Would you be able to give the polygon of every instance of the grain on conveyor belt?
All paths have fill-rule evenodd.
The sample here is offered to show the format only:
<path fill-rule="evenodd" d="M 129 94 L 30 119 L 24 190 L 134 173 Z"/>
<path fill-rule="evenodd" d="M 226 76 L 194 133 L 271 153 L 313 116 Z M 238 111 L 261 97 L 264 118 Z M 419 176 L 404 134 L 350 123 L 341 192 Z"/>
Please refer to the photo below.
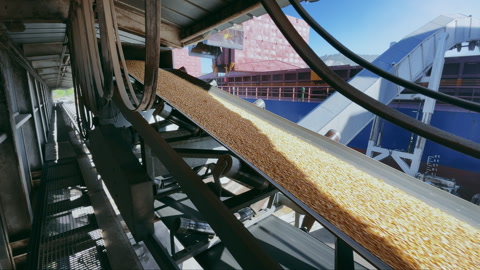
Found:
<path fill-rule="evenodd" d="M 466 223 L 455 218 L 397 189 L 318 148 L 234 105 L 170 73 L 160 70 L 157 94 L 169 103 L 190 117 L 194 121 L 229 147 L 258 168 L 307 205 L 386 263 L 396 269 L 480 269 L 480 231 Z M 138 78 L 143 78 L 144 62 L 128 61 L 128 71 Z"/>

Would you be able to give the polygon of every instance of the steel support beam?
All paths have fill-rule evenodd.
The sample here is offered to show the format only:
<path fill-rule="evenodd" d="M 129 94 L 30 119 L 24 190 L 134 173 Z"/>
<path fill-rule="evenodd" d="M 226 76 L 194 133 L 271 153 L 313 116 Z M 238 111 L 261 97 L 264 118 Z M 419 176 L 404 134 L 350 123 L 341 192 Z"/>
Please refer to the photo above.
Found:
<path fill-rule="evenodd" d="M 353 249 L 342 240 L 338 238 L 336 239 L 335 252 L 335 269 L 338 270 L 351 270 L 355 269 Z"/>
<path fill-rule="evenodd" d="M 43 160 L 41 146 L 38 139 L 36 123 L 31 118 L 34 113 L 34 109 L 32 103 L 33 98 L 30 91 L 30 74 L 22 67 L 20 65 L 14 64 L 13 75 L 16 87 L 15 89 L 18 107 L 18 111 L 22 113 L 16 117 L 17 123 L 17 128 L 22 128 L 26 153 L 29 167 L 29 171 L 38 171 L 42 169 Z"/>
<path fill-rule="evenodd" d="M 43 83 L 43 79 L 38 75 L 30 63 L 28 59 L 26 59 L 22 51 L 16 44 L 12 42 L 8 36 L 0 31 L 0 49 L 2 49 L 9 54 L 9 56 L 13 59 L 21 66 L 27 70 L 31 75 L 35 77 L 38 81 Z M 27 2 L 20 1 L 16 1 L 21 3 L 25 3 Z M 1 14 L 0 18 L 2 18 Z"/>
<path fill-rule="evenodd" d="M 2 7 L 0 10 L 0 20 L 9 21 L 34 22 L 62 22 L 67 20 L 70 1 L 68 0 L 46 0 L 28 1 L 6 0 L 2 0 Z"/>
<path fill-rule="evenodd" d="M 3 211 L 0 202 L 0 269 L 14 269 L 14 265 L 13 256 L 9 241 L 8 234 L 8 233 L 5 227 L 5 223 L 3 213 Z"/>
<path fill-rule="evenodd" d="M 59 84 L 63 69 L 66 63 L 64 63 L 64 57 L 67 50 L 67 45 L 66 45 L 68 41 L 68 37 L 69 36 L 65 35 L 64 43 L 65 45 L 62 44 L 63 47 L 61 49 L 60 63 L 58 67 L 57 79 L 56 82 L 55 87 L 59 88 Z M 70 57 L 67 57 L 67 63 L 69 58 Z M 72 76 L 70 73 L 70 77 Z"/>
<path fill-rule="evenodd" d="M 132 9 L 124 6 L 116 2 L 115 10 L 117 17 L 117 21 L 119 29 L 124 31 L 130 33 L 143 37 L 145 36 L 145 20 L 144 13 Z M 161 37 L 161 43 L 166 46 L 176 48 L 183 48 L 184 44 L 180 40 L 180 29 L 174 25 L 163 22 L 160 27 Z"/>
<path fill-rule="evenodd" d="M 25 237 L 30 233 L 32 217 L 28 190 L 24 185 L 26 179 L 22 155 L 26 154 L 21 152 L 17 145 L 23 144 L 23 139 L 17 136 L 16 124 L 13 112 L 17 111 L 15 102 L 14 89 L 11 64 L 11 59 L 7 52 L 0 50 L 0 130 L 4 130 L 7 137 L 4 142 L 0 145 L 0 187 L 0 202 L 3 207 L 2 215 L 9 218 L 5 220 L 5 224 L 10 240 L 17 240 Z"/>
<path fill-rule="evenodd" d="M 47 126 L 48 120 L 47 120 L 45 112 L 42 107 L 43 107 L 41 102 L 40 95 L 40 83 L 33 78 L 33 94 L 35 97 L 40 118 L 42 134 L 43 134 L 43 141 L 47 143 Z"/>
<path fill-rule="evenodd" d="M 230 152 L 225 150 L 219 150 L 201 149 L 181 148 L 174 148 L 177 153 L 181 156 L 185 158 L 218 158 L 224 155 L 230 154 Z"/>
<path fill-rule="evenodd" d="M 28 58 L 29 61 L 31 61 L 33 68 L 37 70 L 52 68 L 55 68 L 59 66 L 60 62 L 60 56 L 58 55 L 56 55 L 51 57 L 47 56 L 45 56 L 43 57 L 47 59 L 38 59 L 31 57 L 33 58 Z"/>
<path fill-rule="evenodd" d="M 246 0 L 242 1 L 234 1 L 230 3 L 216 12 L 212 14 L 206 18 L 188 27 L 184 28 L 181 32 L 182 42 L 188 44 L 197 42 L 202 40 L 206 37 L 204 35 L 214 29 L 222 25 L 230 22 L 234 19 L 242 15 L 246 14 L 262 7 L 261 3 L 257 0 Z"/>
<path fill-rule="evenodd" d="M 33 57 L 50 55 L 54 55 L 58 58 L 58 55 L 62 53 L 62 48 L 64 48 L 64 43 L 66 42 L 60 43 L 62 42 L 54 42 L 52 43 L 41 43 L 23 44 L 23 50 L 27 58 Z"/>
<path fill-rule="evenodd" d="M 31 117 L 33 115 L 29 114 L 20 114 L 15 117 L 15 125 L 16 129 L 20 129 Z"/>
<path fill-rule="evenodd" d="M 428 88 L 437 91 L 439 90 L 442 74 L 443 69 L 445 61 L 445 51 L 449 48 L 446 48 L 448 35 L 447 33 L 442 33 L 435 41 L 436 49 L 435 53 L 435 57 L 433 61 L 429 84 L 428 83 Z M 413 157 L 409 172 L 406 172 L 410 175 L 413 176 L 417 173 L 420 166 L 421 160 L 425 146 L 426 140 L 424 137 L 418 137 L 414 152 L 414 157 Z M 434 112 L 435 108 L 436 100 L 432 98 L 425 98 L 425 99 L 422 111 L 423 112 L 422 121 L 423 123 L 430 124 L 431 118 Z"/>
<path fill-rule="evenodd" d="M 0 134 L 0 144 L 4 142 L 8 137 L 5 133 L 1 133 L 3 134 Z"/>
<path fill-rule="evenodd" d="M 380 161 L 390 156 L 391 156 L 404 172 L 409 175 L 415 177 L 420 166 L 426 139 L 422 137 L 417 138 L 414 151 L 412 153 L 401 151 L 382 148 L 378 140 L 379 125 L 380 121 L 378 117 L 376 117 L 373 124 L 371 133 L 371 137 L 369 140 L 366 155 Z M 445 60 L 446 42 L 448 37 L 448 33 L 441 33 L 435 39 L 435 56 L 433 60 L 432 69 L 429 81 L 428 88 L 434 91 L 438 91 L 442 75 L 442 72 Z M 430 121 L 435 108 L 436 100 L 429 97 L 421 96 L 425 100 L 422 109 L 423 115 L 421 121 L 426 124 L 430 124 Z M 406 160 L 411 160 L 410 164 L 404 161 Z M 375 152 L 380 154 L 379 155 L 373 156 Z"/>
<path fill-rule="evenodd" d="M 110 265 L 114 269 L 143 269 L 139 260 L 135 253 L 127 236 L 124 232 L 123 228 L 110 203 L 108 198 L 103 190 L 101 182 L 97 178 L 97 173 L 90 163 L 90 159 L 85 155 L 84 155 L 77 158 L 78 164 L 87 187 L 90 200 L 92 205 L 95 210 L 95 216 L 99 226 L 102 230 L 102 234 L 106 247 Z"/>
<path fill-rule="evenodd" d="M 50 118 L 51 118 L 51 109 L 48 103 L 47 104 L 48 100 L 46 95 L 46 91 L 47 87 L 43 84 L 39 84 L 40 89 L 39 94 L 40 101 L 42 106 L 41 105 L 41 109 L 43 109 L 45 114 L 46 122 L 47 123 L 48 123 Z M 50 129 L 51 128 L 47 125 L 46 130 L 48 135 L 48 132 Z"/>
<path fill-rule="evenodd" d="M 120 97 L 116 94 L 113 99 L 125 117 L 132 125 L 147 144 L 151 147 L 153 152 L 170 171 L 189 198 L 222 240 L 225 245 L 234 256 L 242 267 L 248 269 L 279 269 L 280 265 L 271 258 L 242 224 L 235 218 L 231 212 L 213 193 L 202 181 L 200 177 L 196 174 L 154 128 L 152 128 L 144 118 L 139 113 L 128 110 L 124 105 Z"/>
<path fill-rule="evenodd" d="M 40 162 L 40 166 L 42 166 L 44 161 L 43 160 L 43 156 L 42 145 L 44 141 L 42 142 L 41 119 L 39 119 L 39 117 L 38 110 L 36 110 L 35 93 L 35 87 L 34 80 L 31 75 L 27 72 L 26 73 L 26 74 L 28 82 L 28 89 L 26 93 L 28 95 L 27 98 L 29 101 L 28 105 L 32 114 L 33 118 L 33 123 L 35 131 L 34 134 L 35 134 L 36 144 Z"/>
<path fill-rule="evenodd" d="M 178 270 L 179 268 L 177 264 L 173 259 L 166 248 L 162 245 L 161 241 L 153 234 L 145 238 L 144 242 L 153 257 L 161 269 L 172 270 Z"/>
<path fill-rule="evenodd" d="M 98 171 L 101 175 L 109 190 L 121 214 L 132 234 L 137 241 L 141 241 L 154 232 L 153 220 L 154 216 L 153 207 L 153 194 L 152 189 L 153 183 L 131 150 L 131 147 L 123 139 L 114 126 L 100 126 L 90 133 L 90 149 Z"/>

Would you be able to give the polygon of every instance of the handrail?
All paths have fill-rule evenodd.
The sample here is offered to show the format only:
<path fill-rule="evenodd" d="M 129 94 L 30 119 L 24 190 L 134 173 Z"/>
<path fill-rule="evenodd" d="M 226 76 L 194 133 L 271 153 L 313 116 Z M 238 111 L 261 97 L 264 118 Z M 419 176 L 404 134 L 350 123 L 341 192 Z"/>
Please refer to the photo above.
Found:
<path fill-rule="evenodd" d="M 233 95 L 248 98 L 260 98 L 268 100 L 282 100 L 302 102 L 314 102 L 319 103 L 335 92 L 335 90 L 330 86 L 218 86 L 218 88 Z"/>
<path fill-rule="evenodd" d="M 80 133 L 80 129 L 77 123 L 77 119 L 78 117 L 74 112 L 69 109 L 68 108 L 65 104 L 62 104 L 62 108 L 63 108 L 67 115 L 70 120 L 71 123 L 77 131 L 79 133 Z"/>

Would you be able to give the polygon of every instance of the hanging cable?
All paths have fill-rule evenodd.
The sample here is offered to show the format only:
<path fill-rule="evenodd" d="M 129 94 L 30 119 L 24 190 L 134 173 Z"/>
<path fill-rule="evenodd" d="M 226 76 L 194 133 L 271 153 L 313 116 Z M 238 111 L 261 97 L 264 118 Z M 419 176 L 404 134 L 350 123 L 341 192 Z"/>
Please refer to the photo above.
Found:
<path fill-rule="evenodd" d="M 310 15 L 297 0 L 289 0 L 292 5 L 301 17 L 323 38 L 332 46 L 344 55 L 356 63 L 370 71 L 396 84 L 431 98 L 457 106 L 471 111 L 480 112 L 480 104 L 478 103 L 451 96 L 443 93 L 432 90 L 399 77 L 388 72 L 372 64 L 368 61 L 353 52 L 336 39 L 322 27 Z"/>
<path fill-rule="evenodd" d="M 68 26 L 69 43 L 68 43 L 70 50 L 73 75 L 75 76 L 76 82 L 84 103 L 88 110 L 93 111 L 91 112 L 96 115 L 100 114 L 106 101 L 102 98 L 103 94 L 102 87 L 103 79 L 100 64 L 94 28 L 92 4 L 91 0 L 80 1 L 72 1 L 69 16 L 70 18 Z"/>
<path fill-rule="evenodd" d="M 110 99 L 113 95 L 114 90 L 113 89 L 113 69 L 112 56 L 110 52 L 108 44 L 108 40 L 105 33 L 107 32 L 106 15 L 104 11 L 103 13 L 104 7 L 104 0 L 98 0 L 96 4 L 97 4 L 96 9 L 98 17 L 98 22 L 100 33 L 100 44 L 101 48 L 100 53 L 100 59 L 104 81 L 103 84 L 104 87 L 103 90 L 105 98 Z"/>
<path fill-rule="evenodd" d="M 146 53 L 144 87 L 140 100 L 137 96 L 129 79 L 120 37 L 113 0 L 98 0 L 97 10 L 99 15 L 99 20 L 100 38 L 102 46 L 102 51 L 101 56 L 108 79 L 115 77 L 116 91 L 118 91 L 122 101 L 128 109 L 135 111 L 147 110 L 152 107 L 156 99 L 156 92 L 160 54 L 160 45 L 161 1 L 157 0 L 145 0 L 145 47 Z M 105 85 L 111 87 L 110 82 L 106 82 Z"/>
<path fill-rule="evenodd" d="M 295 50 L 310 67 L 326 82 L 346 97 L 371 112 L 397 125 L 428 139 L 476 158 L 480 158 L 480 144 L 452 134 L 426 124 L 411 118 L 392 108 L 368 96 L 346 82 L 332 71 L 326 65 L 303 39 L 289 21 L 278 5 L 274 0 L 261 0 L 264 7 L 279 29 Z"/>

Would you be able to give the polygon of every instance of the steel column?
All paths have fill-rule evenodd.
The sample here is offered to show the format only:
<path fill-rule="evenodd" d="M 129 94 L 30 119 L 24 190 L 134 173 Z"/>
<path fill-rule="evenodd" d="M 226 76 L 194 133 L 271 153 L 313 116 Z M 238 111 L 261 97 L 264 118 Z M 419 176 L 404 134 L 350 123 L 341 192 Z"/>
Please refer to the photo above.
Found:
<path fill-rule="evenodd" d="M 42 105 L 40 97 L 40 89 L 39 82 L 35 80 L 34 81 L 34 89 L 33 89 L 35 97 L 37 102 L 37 106 L 39 113 L 41 121 L 43 134 L 44 138 L 44 140 L 46 143 L 48 139 L 47 134 L 47 129 L 48 121 L 45 112 L 42 108 Z"/>
<path fill-rule="evenodd" d="M 42 154 L 41 149 L 38 143 L 36 123 L 30 119 L 34 113 L 34 110 L 32 104 L 32 99 L 30 93 L 30 86 L 29 73 L 22 67 L 16 63 L 12 63 L 12 75 L 14 80 L 17 104 L 20 115 L 16 117 L 17 123 L 17 128 L 21 127 L 21 131 L 23 135 L 23 140 L 25 148 L 27 164 L 24 165 L 29 167 L 28 172 L 41 170 L 42 166 Z"/>
<path fill-rule="evenodd" d="M 43 158 L 42 145 L 40 130 L 40 124 L 39 122 L 41 121 L 37 115 L 35 106 L 34 97 L 34 93 L 35 89 L 34 84 L 34 80 L 31 75 L 27 72 L 28 86 L 28 98 L 30 101 L 29 105 L 30 107 L 34 122 L 35 136 L 40 162 L 42 166 L 43 162 Z"/>
<path fill-rule="evenodd" d="M 112 269 L 143 269 L 139 260 L 135 253 L 127 236 L 124 231 L 119 219 L 112 207 L 102 187 L 102 183 L 97 178 L 97 173 L 90 163 L 90 159 L 85 155 L 77 157 L 77 160 L 79 167 L 88 190 L 89 197 L 92 205 L 95 210 L 95 216 L 100 229 L 101 228 L 107 251 L 107 255 Z"/>
<path fill-rule="evenodd" d="M 443 69 L 445 61 L 445 54 L 447 43 L 448 33 L 442 33 L 435 41 L 436 49 L 435 53 L 435 57 L 433 61 L 430 79 L 428 84 L 428 88 L 438 92 L 440 85 L 442 74 Z M 417 137 L 417 140 L 412 159 L 412 161 L 409 172 L 406 172 L 410 175 L 413 176 L 417 173 L 420 166 L 421 160 L 423 153 L 426 141 L 425 137 Z M 422 121 L 423 123 L 430 124 L 431 118 L 434 112 L 435 108 L 436 100 L 432 98 L 426 97 L 424 103 L 422 110 L 423 114 L 421 122 Z"/>
<path fill-rule="evenodd" d="M 136 240 L 141 241 L 154 232 L 153 219 L 154 219 L 153 204 L 152 180 L 148 176 L 129 146 L 121 137 L 113 126 L 100 126 L 90 133 L 90 149 L 98 171 L 101 175 L 109 190 L 129 229 Z"/>
<path fill-rule="evenodd" d="M 1 205 L 1 201 L 0 203 L 0 269 L 14 269 L 14 264 L 13 257 L 12 253 L 8 236 L 7 229 L 5 228 L 5 224 L 3 215 L 3 211 Z"/>
<path fill-rule="evenodd" d="M 162 244 L 158 238 L 153 234 L 150 234 L 144 241 L 145 244 L 157 263 L 160 267 L 162 269 L 174 270 L 178 270 L 179 268 L 177 264 L 173 259 L 171 255 L 169 254 L 167 250 Z"/>
<path fill-rule="evenodd" d="M 8 218 L 5 225 L 9 235 L 10 239 L 16 240 L 27 236 L 31 228 L 31 224 L 32 218 L 29 198 L 27 194 L 28 190 L 24 185 L 25 180 L 24 169 L 21 155 L 26 153 L 19 152 L 17 139 L 19 140 L 17 135 L 16 124 L 13 113 L 17 109 L 12 102 L 16 99 L 11 95 L 14 95 L 12 83 L 13 83 L 11 72 L 11 61 L 8 55 L 4 52 L 0 50 L 0 129 L 4 130 L 7 137 L 0 146 L 0 171 L 1 175 L 0 180 L 0 202 L 3 206 L 3 216 Z"/>
<path fill-rule="evenodd" d="M 354 258 L 353 252 L 352 248 L 348 245 L 342 240 L 338 238 L 336 239 L 335 252 L 335 269 L 338 270 L 351 270 L 355 269 Z"/>

